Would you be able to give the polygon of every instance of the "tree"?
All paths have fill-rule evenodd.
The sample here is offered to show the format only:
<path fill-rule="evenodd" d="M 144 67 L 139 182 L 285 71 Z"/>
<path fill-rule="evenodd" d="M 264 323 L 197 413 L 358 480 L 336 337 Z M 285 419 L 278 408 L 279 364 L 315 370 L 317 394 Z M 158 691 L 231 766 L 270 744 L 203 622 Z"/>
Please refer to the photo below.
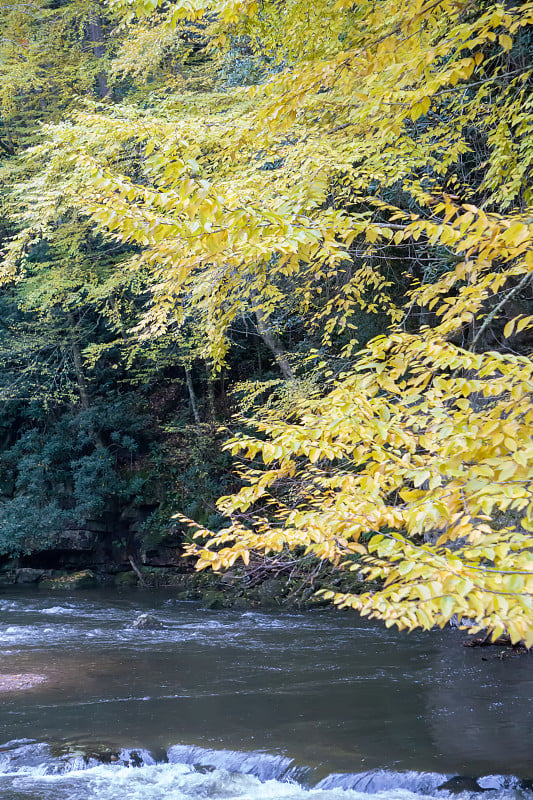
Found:
<path fill-rule="evenodd" d="M 155 333 L 181 321 L 186 307 L 202 317 L 210 357 L 220 364 L 228 350 L 227 332 L 235 320 L 252 312 L 265 332 L 268 319 L 294 311 L 321 330 L 323 352 L 344 358 L 345 372 L 308 396 L 294 386 L 292 410 L 283 414 L 267 408 L 243 422 L 258 433 L 241 435 L 227 446 L 252 460 L 247 486 L 219 505 L 233 520 L 231 527 L 190 550 L 200 557 L 198 566 L 227 567 L 253 550 L 267 552 L 302 547 L 333 564 L 385 579 L 383 589 L 363 596 L 333 595 L 333 600 L 403 627 L 442 625 L 455 613 L 475 619 L 472 629 L 508 630 L 512 640 L 533 644 L 531 393 L 533 389 L 527 332 L 531 325 L 532 197 L 531 2 L 510 8 L 496 3 L 353 3 L 349 0 L 270 2 L 168 2 L 116 0 L 111 6 L 133 26 L 151 25 L 161 33 L 176 29 L 183 40 L 191 26 L 204 24 L 203 36 L 211 59 L 206 86 L 185 82 L 185 91 L 147 111 L 126 106 L 79 114 L 72 124 L 51 130 L 52 170 L 71 168 L 73 193 L 103 229 L 143 249 L 130 265 L 151 275 L 153 302 L 145 323 Z M 249 90 L 213 88 L 213 70 L 238 37 L 245 37 L 260 66 L 261 83 Z M 390 329 L 363 348 L 354 327 L 360 310 L 386 313 Z M 141 158 L 117 170 L 117 152 L 125 154 L 133 141 Z M 334 339 L 342 334 L 345 346 L 335 352 Z"/>

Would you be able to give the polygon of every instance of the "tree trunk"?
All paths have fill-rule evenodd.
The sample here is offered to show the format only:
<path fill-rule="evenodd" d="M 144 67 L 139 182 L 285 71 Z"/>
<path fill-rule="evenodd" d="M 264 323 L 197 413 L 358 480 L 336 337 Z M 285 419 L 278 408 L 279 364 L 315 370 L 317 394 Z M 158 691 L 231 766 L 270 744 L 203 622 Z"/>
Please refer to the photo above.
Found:
<path fill-rule="evenodd" d="M 77 384 L 81 405 L 84 410 L 88 410 L 90 406 L 89 399 L 82 361 L 81 353 L 78 342 L 76 338 L 76 330 L 74 318 L 71 312 L 67 310 L 67 315 L 69 326 L 69 334 L 71 342 L 71 347 Z"/>
<path fill-rule="evenodd" d="M 266 325 L 263 314 L 260 310 L 256 310 L 255 313 L 257 330 L 262 339 L 265 344 L 271 351 L 274 355 L 277 363 L 285 379 L 290 380 L 295 380 L 295 376 L 288 361 L 284 350 L 278 339 Z"/>
<path fill-rule="evenodd" d="M 66 311 L 69 325 L 69 333 L 70 339 L 77 385 L 81 406 L 84 411 L 88 411 L 90 407 L 89 395 L 83 367 L 81 352 L 78 341 L 76 337 L 76 326 L 72 311 Z M 104 444 L 98 431 L 94 430 L 91 424 L 89 431 L 94 440 L 96 449 L 103 448 Z"/>
<path fill-rule="evenodd" d="M 190 368 L 186 367 L 185 368 L 186 381 L 190 400 L 194 418 L 196 424 L 200 424 L 201 420 L 199 414 L 197 401 L 192 381 L 191 372 Z"/>
<path fill-rule="evenodd" d="M 207 389 L 208 400 L 209 416 L 211 422 L 215 422 L 216 418 L 215 393 L 214 388 L 214 382 L 212 377 L 212 373 L 208 362 L 205 362 L 206 375 Z"/>
<path fill-rule="evenodd" d="M 103 34 L 100 16 L 96 16 L 88 22 L 88 32 L 94 55 L 99 59 L 104 57 L 105 53 L 105 46 L 103 42 Z M 98 95 L 100 99 L 106 97 L 109 92 L 106 73 L 102 70 L 97 76 L 98 88 Z"/>

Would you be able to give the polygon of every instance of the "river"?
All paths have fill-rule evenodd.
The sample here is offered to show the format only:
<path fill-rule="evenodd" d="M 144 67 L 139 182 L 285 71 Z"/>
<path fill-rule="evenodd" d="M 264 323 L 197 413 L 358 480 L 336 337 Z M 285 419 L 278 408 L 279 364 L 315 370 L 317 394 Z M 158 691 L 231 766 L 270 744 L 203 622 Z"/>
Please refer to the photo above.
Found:
<path fill-rule="evenodd" d="M 462 798 L 481 797 L 465 779 L 476 778 L 485 798 L 533 798 L 532 656 L 503 655 L 498 648 L 463 648 L 461 631 L 404 634 L 346 612 L 319 610 L 303 613 L 204 609 L 197 604 L 173 600 L 170 593 L 94 591 L 86 594 L 4 589 L 0 595 L 0 634 L 2 642 L 2 674 L 34 673 L 46 680 L 31 689 L 0 694 L 0 799 L 5 800 L 182 800 L 197 798 L 249 800 L 416 800 L 451 796 L 441 786 L 452 777 Z M 138 613 L 147 611 L 159 617 L 165 629 L 141 632 L 129 627 Z"/>

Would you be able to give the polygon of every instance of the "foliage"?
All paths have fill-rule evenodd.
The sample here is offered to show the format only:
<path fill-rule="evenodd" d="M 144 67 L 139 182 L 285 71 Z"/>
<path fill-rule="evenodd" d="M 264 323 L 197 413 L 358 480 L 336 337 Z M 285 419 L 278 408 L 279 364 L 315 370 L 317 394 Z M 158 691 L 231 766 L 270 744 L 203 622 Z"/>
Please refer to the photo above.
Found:
<path fill-rule="evenodd" d="M 145 421 L 131 403 L 122 401 L 95 407 L 91 412 L 63 413 L 55 423 L 45 417 L 45 425 L 33 427 L 20 434 L 14 444 L 2 452 L 0 461 L 3 478 L 0 499 L 0 553 L 28 552 L 52 546 L 63 529 L 82 526 L 87 519 L 97 518 L 104 509 L 110 510 L 131 501 L 142 493 L 143 483 L 131 469 L 132 457 L 141 449 L 146 448 Z M 98 434 L 99 444 L 95 443 L 95 429 Z"/>
<path fill-rule="evenodd" d="M 101 320 L 110 296 L 133 297 L 122 319 L 143 349 L 146 338 L 161 337 L 162 345 L 147 345 L 151 353 L 169 353 L 164 342 L 175 338 L 176 365 L 184 368 L 196 418 L 191 366 L 200 359 L 220 370 L 235 362 L 236 331 L 245 322 L 268 349 L 288 385 L 268 402 L 254 388 L 256 410 L 238 419 L 241 430 L 227 448 L 251 463 L 241 471 L 247 485 L 218 503 L 231 525 L 216 534 L 200 527 L 204 541 L 190 547 L 200 567 L 225 568 L 255 552 L 278 553 L 290 548 L 384 581 L 381 589 L 368 594 L 329 593 L 332 600 L 404 628 L 442 626 L 455 614 L 473 619 L 472 630 L 487 628 L 533 646 L 532 489 L 530 331 L 533 320 L 531 289 L 533 223 L 532 2 L 512 6 L 491 2 L 353 2 L 349 0 L 290 0 L 282 5 L 272 0 L 111 0 L 109 13 L 119 20 L 113 76 L 131 84 L 123 102 L 86 103 L 46 131 L 47 141 L 31 151 L 28 183 L 52 229 L 57 225 L 57 208 L 92 219 L 104 240 L 118 242 L 124 257 L 106 276 L 68 273 L 25 273 L 22 292 L 36 299 L 33 308 L 53 308 L 67 315 L 81 301 Z M 367 314 L 374 314 L 382 334 L 369 340 Z M 21 250 L 13 241 L 11 278 L 18 275 Z M 239 48 L 246 50 L 246 74 L 234 70 Z M 296 356 L 313 347 L 310 363 Z M 75 381 L 83 403 L 83 388 L 78 368 Z M 293 325 L 299 334 L 289 353 Z"/>
<path fill-rule="evenodd" d="M 533 6 L 471 8 L 447 2 L 424 5 L 331 3 L 307 4 L 296 0 L 280 9 L 276 4 L 169 5 L 172 21 L 214 13 L 221 44 L 238 31 L 287 67 L 254 91 L 251 106 L 237 93 L 229 111 L 201 118 L 218 127 L 218 148 L 201 128 L 191 153 L 188 134 L 193 119 L 184 115 L 167 146 L 161 142 L 161 126 L 144 118 L 126 127 L 146 144 L 148 188 L 114 172 L 89 149 L 85 164 L 92 164 L 92 210 L 99 222 L 143 246 L 142 263 L 150 265 L 156 279 L 153 325 L 175 313 L 176 298 L 185 297 L 205 314 L 214 358 L 224 357 L 223 335 L 231 320 L 250 308 L 267 316 L 289 300 L 324 326 L 324 344 L 347 325 L 354 305 L 386 309 L 396 327 L 358 354 L 351 369 L 321 395 L 302 400 L 288 418 L 266 411 L 249 421 L 262 436 L 241 436 L 229 446 L 253 459 L 260 454 L 266 468 L 246 471 L 249 486 L 219 504 L 224 513 L 236 516 L 231 528 L 195 549 L 201 566 L 226 567 L 255 550 L 274 552 L 303 545 L 319 557 L 360 569 L 348 556 L 359 555 L 369 576 L 386 578 L 382 591 L 362 596 L 332 595 L 335 601 L 408 628 L 446 623 L 454 613 L 475 619 L 474 629 L 508 630 L 513 640 L 533 644 L 531 549 L 531 366 L 528 357 L 484 351 L 485 337 L 514 297 L 522 299 L 531 274 L 531 71 L 517 53 L 533 19 Z M 421 285 L 416 272 L 406 290 L 403 311 L 393 301 L 383 265 L 396 247 L 408 251 L 419 243 L 434 263 L 439 252 L 447 263 L 430 271 L 437 279 Z M 323 285 L 347 268 L 352 272 L 326 304 L 318 302 Z M 505 337 L 532 324 L 525 308 L 504 330 Z M 498 515 L 509 508 L 517 515 L 518 530 L 498 527 Z M 412 324 L 414 306 L 431 313 L 432 328 Z M 473 130 L 485 157 L 472 176 Z M 107 120 L 95 119 L 92 130 L 98 142 Z M 256 156 L 269 158 L 270 172 L 255 167 Z M 148 14 L 151 5 L 138 2 L 136 11 Z"/>
<path fill-rule="evenodd" d="M 57 3 L 43 2 L 39 0 L 12 0 L 2 4 L 0 11 L 2 34 L 0 41 L 0 104 L 3 127 L 11 152 L 36 134 L 36 122 L 45 118 L 59 119 L 61 113 L 72 106 L 76 95 L 88 93 L 99 96 L 98 80 L 106 55 L 101 40 L 106 22 L 104 4 L 96 0 L 89 2 L 79 0 Z"/>
<path fill-rule="evenodd" d="M 252 460 L 259 453 L 268 469 L 250 468 L 243 474 L 250 485 L 219 502 L 221 510 L 235 520 L 229 529 L 209 538 L 207 548 L 192 548 L 200 557 L 199 566 L 228 567 L 239 557 L 247 561 L 251 551 L 277 552 L 302 546 L 309 553 L 385 581 L 384 588 L 367 595 L 327 595 L 339 603 L 408 628 L 446 623 L 454 613 L 476 620 L 476 627 L 509 631 L 514 640 L 528 639 L 531 610 L 531 552 L 533 519 L 531 495 L 531 366 L 526 359 L 451 353 L 437 341 L 417 342 L 399 336 L 396 342 L 378 338 L 358 361 L 357 369 L 341 377 L 326 395 L 301 402 L 288 420 L 264 414 L 254 422 L 260 436 L 241 435 L 229 446 Z M 523 518 L 519 530 L 498 523 L 498 512 L 511 510 L 510 522 Z M 470 372 L 470 378 L 445 376 L 451 355 L 457 367 Z M 251 509 L 260 502 L 262 511 L 247 525 Z M 430 385 L 421 392 L 420 377 L 430 372 Z"/>

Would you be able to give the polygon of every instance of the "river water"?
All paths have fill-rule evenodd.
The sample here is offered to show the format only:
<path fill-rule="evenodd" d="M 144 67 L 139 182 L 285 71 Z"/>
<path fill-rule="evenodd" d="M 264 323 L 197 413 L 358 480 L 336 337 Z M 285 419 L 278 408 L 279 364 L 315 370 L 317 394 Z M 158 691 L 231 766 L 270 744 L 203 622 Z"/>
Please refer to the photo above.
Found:
<path fill-rule="evenodd" d="M 0 694 L 0 799 L 9 800 L 187 800 L 194 798 L 249 800 L 412 800 L 452 796 L 442 785 L 449 780 L 462 799 L 481 796 L 466 779 L 476 778 L 485 798 L 532 798 L 533 760 L 533 657 L 504 654 L 497 648 L 463 648 L 464 634 L 455 631 L 403 634 L 344 611 L 323 610 L 301 613 L 230 610 L 214 611 L 155 592 L 65 594 L 56 592 L 3 590 L 0 599 L 1 674 L 34 673 L 47 680 L 32 689 Z M 163 630 L 139 631 L 129 627 L 137 614 L 148 610 L 166 625 Z"/>

